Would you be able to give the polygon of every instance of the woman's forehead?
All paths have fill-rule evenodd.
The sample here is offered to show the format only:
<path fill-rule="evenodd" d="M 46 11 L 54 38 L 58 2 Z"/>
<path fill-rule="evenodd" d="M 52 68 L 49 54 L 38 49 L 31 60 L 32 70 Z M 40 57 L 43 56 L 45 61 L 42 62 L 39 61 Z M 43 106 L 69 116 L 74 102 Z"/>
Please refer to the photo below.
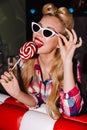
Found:
<path fill-rule="evenodd" d="M 54 30 L 60 31 L 61 31 L 61 30 L 63 27 L 63 25 L 59 18 L 58 18 L 54 16 L 51 16 L 47 15 L 43 17 L 42 18 L 39 23 L 44 27 L 50 27 L 56 29 Z M 58 29 L 59 30 L 57 30 L 57 29 Z"/>

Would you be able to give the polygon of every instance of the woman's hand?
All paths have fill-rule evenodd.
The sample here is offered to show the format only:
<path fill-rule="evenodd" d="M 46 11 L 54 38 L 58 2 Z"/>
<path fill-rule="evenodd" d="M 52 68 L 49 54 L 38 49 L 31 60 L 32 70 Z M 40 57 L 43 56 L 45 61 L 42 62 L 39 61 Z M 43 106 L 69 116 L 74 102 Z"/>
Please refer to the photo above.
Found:
<path fill-rule="evenodd" d="M 3 75 L 1 75 L 0 82 L 4 88 L 7 92 L 8 93 L 13 97 L 17 99 L 17 98 L 19 95 L 20 91 L 21 91 L 17 80 L 13 73 L 14 72 L 9 71 L 8 73 L 6 70 L 6 73 L 5 71 Z"/>
<path fill-rule="evenodd" d="M 71 62 L 75 51 L 77 47 L 78 49 L 82 44 L 82 39 L 83 38 L 79 37 L 78 42 L 78 44 L 76 44 L 77 42 L 77 36 L 75 31 L 74 30 L 73 28 L 71 31 L 71 32 L 67 29 L 64 30 L 67 32 L 69 38 L 67 41 L 67 38 L 61 34 L 60 33 L 58 38 L 59 42 L 58 41 L 59 45 L 59 46 L 61 53 L 61 54 L 63 61 L 64 65 L 66 63 L 64 62 L 70 61 Z"/>

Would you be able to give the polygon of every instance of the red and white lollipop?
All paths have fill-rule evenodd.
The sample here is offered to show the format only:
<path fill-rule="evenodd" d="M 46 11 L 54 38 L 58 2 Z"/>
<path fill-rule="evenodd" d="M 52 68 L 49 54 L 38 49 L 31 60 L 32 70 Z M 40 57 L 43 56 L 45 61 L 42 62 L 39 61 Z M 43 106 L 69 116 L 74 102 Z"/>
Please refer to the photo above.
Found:
<path fill-rule="evenodd" d="M 23 60 L 29 59 L 33 57 L 36 52 L 37 48 L 36 50 L 36 44 L 35 43 L 31 41 L 32 42 L 27 42 L 23 45 L 24 46 L 20 48 L 20 58 Z"/>
<path fill-rule="evenodd" d="M 13 67 L 13 68 L 10 69 L 13 70 L 20 61 L 20 60 L 24 60 L 22 61 L 29 59 L 33 57 L 37 50 L 36 44 L 34 42 L 30 41 L 31 42 L 27 42 L 23 45 L 24 46 L 20 48 L 20 55 L 19 53 L 20 57 L 20 58 Z"/>

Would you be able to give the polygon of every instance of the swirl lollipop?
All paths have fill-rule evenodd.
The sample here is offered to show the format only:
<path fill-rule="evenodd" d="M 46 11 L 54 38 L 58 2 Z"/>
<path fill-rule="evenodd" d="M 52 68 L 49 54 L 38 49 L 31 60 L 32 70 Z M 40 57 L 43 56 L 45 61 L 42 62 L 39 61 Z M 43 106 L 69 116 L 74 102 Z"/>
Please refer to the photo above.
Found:
<path fill-rule="evenodd" d="M 27 59 L 29 59 L 33 57 L 37 50 L 36 45 L 35 43 L 31 41 L 32 42 L 27 42 L 23 45 L 24 46 L 20 48 L 20 52 L 19 56 L 20 54 L 20 59 L 17 61 L 13 67 L 13 68 L 10 69 L 13 70 L 20 61 L 23 60 L 23 61 Z"/>
<path fill-rule="evenodd" d="M 23 60 L 29 59 L 33 57 L 36 52 L 36 46 L 34 42 L 27 42 L 23 45 L 24 46 L 20 48 L 20 58 Z"/>

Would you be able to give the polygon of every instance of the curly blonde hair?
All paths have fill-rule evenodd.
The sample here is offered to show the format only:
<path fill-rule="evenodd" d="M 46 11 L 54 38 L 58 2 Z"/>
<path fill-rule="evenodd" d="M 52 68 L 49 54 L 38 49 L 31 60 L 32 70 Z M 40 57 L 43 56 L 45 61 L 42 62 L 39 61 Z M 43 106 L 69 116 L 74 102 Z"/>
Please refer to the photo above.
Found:
<path fill-rule="evenodd" d="M 57 48 L 55 55 L 55 58 L 52 60 L 54 60 L 54 64 L 51 71 L 52 75 L 53 86 L 50 96 L 48 97 L 46 105 L 47 105 L 47 111 L 50 116 L 54 119 L 58 119 L 60 117 L 60 113 L 57 107 L 56 106 L 56 102 L 60 95 L 59 90 L 62 85 L 63 87 L 63 64 L 60 53 L 60 50 Z M 52 3 L 47 3 L 49 4 L 44 5 L 42 9 L 43 16 L 47 15 L 51 15 L 56 17 L 63 23 L 64 27 L 64 28 L 68 28 L 70 31 L 74 26 L 74 20 L 72 15 L 68 10 L 66 7 L 62 7 L 58 8 Z M 32 76 L 36 76 L 34 70 L 34 59 L 35 61 L 34 57 L 33 59 L 28 60 L 25 62 L 21 71 L 22 77 L 26 91 L 27 91 L 28 86 Z"/>

